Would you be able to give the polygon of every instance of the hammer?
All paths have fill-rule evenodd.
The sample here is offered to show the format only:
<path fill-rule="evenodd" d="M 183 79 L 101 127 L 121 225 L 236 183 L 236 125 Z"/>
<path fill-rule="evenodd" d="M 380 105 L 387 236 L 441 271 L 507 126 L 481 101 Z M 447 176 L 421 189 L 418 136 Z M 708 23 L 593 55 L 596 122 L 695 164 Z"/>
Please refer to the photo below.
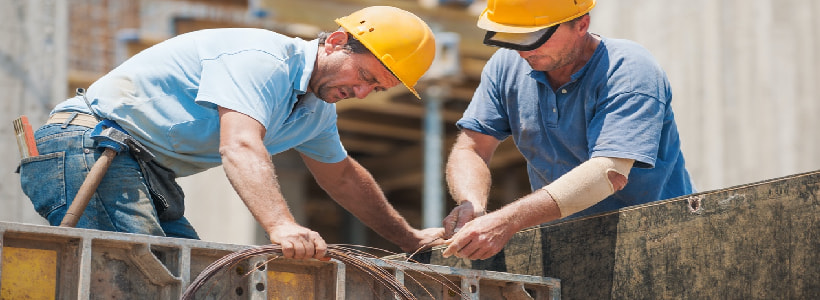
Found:
<path fill-rule="evenodd" d="M 99 149 L 101 147 L 105 149 L 101 155 L 94 164 L 84 180 L 61 222 L 60 227 L 75 227 L 78 221 L 91 199 L 114 158 L 120 152 L 131 150 L 139 156 L 148 156 L 153 157 L 141 144 L 129 136 L 121 127 L 111 120 L 102 120 L 93 130 L 91 138 L 97 141 Z"/>
<path fill-rule="evenodd" d="M 115 156 L 117 155 L 117 152 L 111 148 L 106 148 L 100 157 L 94 164 L 84 180 L 75 197 L 68 209 L 59 226 L 62 227 L 75 227 L 78 221 L 95 192 Z"/>

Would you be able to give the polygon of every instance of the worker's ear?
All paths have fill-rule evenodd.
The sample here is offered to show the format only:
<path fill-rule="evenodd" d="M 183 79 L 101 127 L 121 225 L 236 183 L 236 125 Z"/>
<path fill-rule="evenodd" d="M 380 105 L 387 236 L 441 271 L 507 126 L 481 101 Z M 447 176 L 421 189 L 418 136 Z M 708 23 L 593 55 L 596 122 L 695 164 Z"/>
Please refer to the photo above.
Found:
<path fill-rule="evenodd" d="M 348 36 L 346 32 L 340 31 L 336 31 L 328 35 L 324 43 L 324 47 L 325 51 L 329 53 L 335 51 L 343 49 L 347 42 Z"/>
<path fill-rule="evenodd" d="M 581 35 L 585 35 L 588 31 L 590 24 L 590 15 L 586 14 L 576 21 L 573 24 L 576 32 Z"/>

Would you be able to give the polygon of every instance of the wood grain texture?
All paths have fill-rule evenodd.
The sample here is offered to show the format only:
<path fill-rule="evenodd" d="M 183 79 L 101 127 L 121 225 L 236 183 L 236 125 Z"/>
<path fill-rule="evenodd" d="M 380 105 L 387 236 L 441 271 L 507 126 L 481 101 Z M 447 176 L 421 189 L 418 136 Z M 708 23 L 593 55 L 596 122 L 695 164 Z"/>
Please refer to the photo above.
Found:
<path fill-rule="evenodd" d="M 692 195 L 579 219 L 544 225 L 519 232 L 501 253 L 488 260 L 466 262 L 453 258 L 443 259 L 437 251 L 430 256 L 431 263 L 549 277 L 561 279 L 562 299 L 805 299 L 820 295 L 820 208 L 820 170 L 762 182 Z"/>

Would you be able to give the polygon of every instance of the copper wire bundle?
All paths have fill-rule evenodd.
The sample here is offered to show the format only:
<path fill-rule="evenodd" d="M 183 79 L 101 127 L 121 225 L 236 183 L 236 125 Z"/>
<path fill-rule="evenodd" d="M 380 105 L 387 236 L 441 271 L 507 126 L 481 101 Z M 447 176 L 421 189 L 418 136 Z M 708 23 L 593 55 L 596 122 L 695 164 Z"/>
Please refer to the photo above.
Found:
<path fill-rule="evenodd" d="M 329 244 L 325 256 L 345 263 L 348 266 L 356 269 L 375 279 L 379 283 L 383 285 L 400 299 L 411 300 L 417 299 L 390 271 L 375 264 L 363 256 L 374 257 L 366 252 L 345 245 Z M 277 244 L 270 244 L 237 251 L 222 257 L 209 265 L 193 280 L 182 295 L 181 300 L 193 300 L 196 292 L 201 288 L 211 279 L 220 273 L 245 260 L 255 256 L 270 255 L 277 257 L 282 256 L 281 246 Z M 438 279 L 424 274 L 443 284 L 449 289 L 461 293 L 456 284 L 446 279 Z M 409 277 L 411 280 L 418 282 L 415 278 Z"/>

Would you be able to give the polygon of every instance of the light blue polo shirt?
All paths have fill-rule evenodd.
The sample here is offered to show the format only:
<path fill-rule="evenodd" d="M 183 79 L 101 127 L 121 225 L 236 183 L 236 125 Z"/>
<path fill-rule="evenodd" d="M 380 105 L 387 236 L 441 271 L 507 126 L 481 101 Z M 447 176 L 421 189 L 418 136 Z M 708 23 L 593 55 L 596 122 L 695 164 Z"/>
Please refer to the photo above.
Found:
<path fill-rule="evenodd" d="M 336 125 L 337 117 L 334 104 L 324 102 L 311 93 L 305 94 L 318 52 L 318 40 L 308 41 L 289 37 L 263 29 L 234 28 L 230 29 L 208 29 L 180 35 L 158 44 L 137 54 L 90 86 L 87 95 L 95 111 L 103 117 L 115 121 L 156 155 L 159 162 L 182 176 L 193 174 L 221 164 L 219 149 L 219 132 L 218 105 L 246 114 L 266 127 L 264 142 L 270 154 L 275 154 L 292 148 L 318 161 L 329 163 L 341 161 L 347 154 L 341 143 Z M 58 105 L 53 111 L 88 111 L 86 104 L 77 96 Z"/>
<path fill-rule="evenodd" d="M 494 54 L 483 70 L 480 84 L 462 118 L 457 123 L 458 127 L 490 135 L 501 141 L 511 135 L 517 147 L 526 159 L 531 188 L 536 190 L 550 183 L 591 157 L 616 157 L 636 160 L 625 188 L 595 205 L 572 216 L 576 217 L 693 193 L 690 176 L 685 168 L 679 137 L 671 105 L 672 93 L 666 75 L 648 51 L 634 42 L 604 38 L 586 65 L 572 76 L 570 81 L 556 90 L 551 89 L 544 72 L 534 71 L 516 51 L 501 49 Z"/>

